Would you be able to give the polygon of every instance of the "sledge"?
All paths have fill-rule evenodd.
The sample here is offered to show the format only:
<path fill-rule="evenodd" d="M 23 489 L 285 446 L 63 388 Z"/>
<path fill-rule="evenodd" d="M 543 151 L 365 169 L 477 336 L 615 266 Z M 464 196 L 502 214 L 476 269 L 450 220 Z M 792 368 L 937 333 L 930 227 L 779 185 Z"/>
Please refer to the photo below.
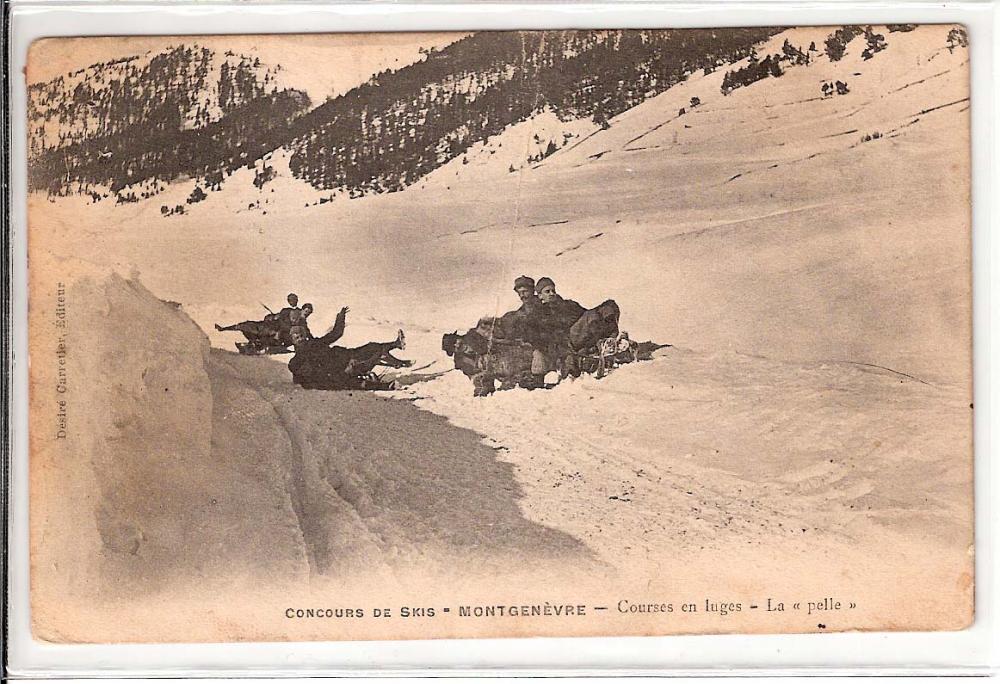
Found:
<path fill-rule="evenodd" d="M 293 350 L 287 346 L 273 345 L 268 345 L 258 342 L 251 342 L 236 342 L 235 345 L 239 354 L 254 356 L 269 355 L 290 354 Z"/>
<path fill-rule="evenodd" d="M 569 368 L 563 368 L 559 374 L 563 377 L 573 373 L 573 365 L 579 372 L 592 374 L 598 379 L 603 378 L 613 367 L 640 361 L 640 345 L 630 339 L 627 332 L 621 331 L 616 336 L 601 339 L 596 346 L 582 352 L 571 351 L 567 356 Z"/>
<path fill-rule="evenodd" d="M 452 333 L 443 335 L 442 348 L 450 356 L 454 357 L 455 367 L 473 381 L 473 396 L 487 396 L 498 390 L 505 390 L 521 387 L 527 389 L 548 389 L 555 385 L 539 381 L 531 372 L 533 346 L 521 340 L 495 340 L 490 342 L 473 330 L 463 335 Z M 650 358 L 651 351 L 664 346 L 649 342 L 637 343 L 631 340 L 626 332 L 622 331 L 613 336 L 599 339 L 595 345 L 583 350 L 562 350 L 556 364 L 560 379 L 588 374 L 601 379 L 615 367 Z"/>
<path fill-rule="evenodd" d="M 395 379 L 386 379 L 382 376 L 372 372 L 361 377 L 361 385 L 360 389 L 372 391 L 392 391 L 398 388 Z"/>

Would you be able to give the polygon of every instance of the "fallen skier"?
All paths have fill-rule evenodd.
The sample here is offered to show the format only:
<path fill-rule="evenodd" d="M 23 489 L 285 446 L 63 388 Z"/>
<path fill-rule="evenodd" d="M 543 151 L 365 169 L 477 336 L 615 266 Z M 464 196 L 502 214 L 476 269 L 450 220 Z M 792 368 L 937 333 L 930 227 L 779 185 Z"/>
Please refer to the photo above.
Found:
<path fill-rule="evenodd" d="M 394 368 L 410 367 L 413 362 L 392 357 L 391 351 L 405 349 L 405 337 L 403 331 L 399 331 L 396 339 L 390 342 L 371 342 L 356 348 L 346 348 L 333 345 L 343 335 L 346 324 L 346 315 L 349 309 L 345 306 L 338 314 L 335 324 L 329 332 L 318 338 L 307 337 L 293 327 L 292 334 L 295 353 L 288 365 L 295 383 L 307 389 L 338 390 L 385 390 L 394 388 L 393 383 L 384 381 L 374 374 L 374 369 L 379 365 Z"/>

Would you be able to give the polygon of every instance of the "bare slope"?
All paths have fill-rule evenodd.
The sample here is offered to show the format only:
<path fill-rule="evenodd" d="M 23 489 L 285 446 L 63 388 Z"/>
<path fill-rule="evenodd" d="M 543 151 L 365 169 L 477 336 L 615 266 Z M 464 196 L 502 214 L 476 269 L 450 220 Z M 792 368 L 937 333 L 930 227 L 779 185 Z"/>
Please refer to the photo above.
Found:
<path fill-rule="evenodd" d="M 545 392 L 508 391 L 484 401 L 469 401 L 469 381 L 454 373 L 409 388 L 401 395 L 414 397 L 418 406 L 447 416 L 453 424 L 473 428 L 506 447 L 501 457 L 513 465 L 527 493 L 522 508 L 531 520 L 571 533 L 622 574 L 640 585 L 653 562 L 660 580 L 710 591 L 736 587 L 759 587 L 775 593 L 776 577 L 792 591 L 848 593 L 864 599 L 866 614 L 853 616 L 855 627 L 875 627 L 883 616 L 896 612 L 902 587 L 941 586 L 949 588 L 908 613 L 911 624 L 963 623 L 970 605 L 968 552 L 972 542 L 970 407 L 965 389 L 928 384 L 881 369 L 849 364 L 792 364 L 734 353 L 709 353 L 673 348 L 660 351 L 654 361 L 617 370 L 601 381 L 588 377 Z M 964 590 L 958 596 L 949 590 L 956 583 Z M 803 564 L 800 575 L 788 570 Z"/>

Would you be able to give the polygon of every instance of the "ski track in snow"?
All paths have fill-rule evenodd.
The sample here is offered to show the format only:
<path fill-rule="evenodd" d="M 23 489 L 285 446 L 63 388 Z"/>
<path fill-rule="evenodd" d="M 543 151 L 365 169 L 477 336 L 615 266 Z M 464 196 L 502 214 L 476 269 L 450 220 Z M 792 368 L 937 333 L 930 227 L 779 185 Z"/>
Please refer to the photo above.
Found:
<path fill-rule="evenodd" d="M 471 383 L 455 371 L 397 392 L 396 396 L 412 400 L 419 407 L 447 416 L 452 423 L 484 433 L 486 443 L 503 448 L 502 458 L 512 463 L 526 491 L 525 514 L 536 522 L 571 531 L 612 564 L 643 562 L 667 547 L 694 551 L 725 548 L 735 540 L 756 546 L 777 535 L 790 545 L 855 544 L 871 534 L 872 510 L 864 501 L 899 463 L 916 457 L 915 444 L 944 446 L 926 423 L 911 435 L 913 413 L 948 411 L 964 416 L 960 390 L 931 388 L 919 379 L 872 373 L 841 362 L 806 368 L 739 355 L 719 356 L 674 349 L 658 353 L 656 360 L 616 369 L 607 379 L 567 381 L 548 391 L 513 390 L 470 401 Z M 828 427 L 852 421 L 857 434 L 834 437 Z M 776 452 L 765 465 L 752 463 L 765 449 Z M 942 501 L 938 516 L 947 521 L 947 508 Z M 895 411 L 870 396 L 884 396 Z M 876 462 L 869 458 L 876 449 L 883 457 Z"/>

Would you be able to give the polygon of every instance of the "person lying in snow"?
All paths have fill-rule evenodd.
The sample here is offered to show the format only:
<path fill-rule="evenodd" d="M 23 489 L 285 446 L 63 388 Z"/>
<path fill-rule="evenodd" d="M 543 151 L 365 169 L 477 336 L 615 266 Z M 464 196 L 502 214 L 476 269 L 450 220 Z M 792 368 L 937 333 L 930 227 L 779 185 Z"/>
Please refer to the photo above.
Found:
<path fill-rule="evenodd" d="M 308 329 L 307 319 L 313 312 L 313 306 L 309 303 L 303 305 L 301 309 L 297 307 L 298 299 L 296 294 L 290 293 L 287 298 L 289 305 L 278 312 L 269 314 L 259 321 L 250 320 L 227 326 L 214 325 L 217 331 L 240 331 L 255 350 L 261 351 L 271 348 L 286 348 L 292 345 L 291 331 L 293 327 L 298 327 L 301 334 L 312 336 Z"/>
<path fill-rule="evenodd" d="M 395 388 L 393 382 L 384 382 L 373 375 L 374 368 L 380 365 L 396 368 L 412 366 L 412 361 L 398 359 L 391 355 L 392 350 L 405 348 L 405 337 L 403 331 L 399 330 L 396 339 L 390 342 L 372 342 L 356 348 L 346 348 L 333 345 L 343 336 L 346 325 L 346 315 L 350 309 L 344 306 L 338 314 L 333 328 L 321 337 L 306 336 L 298 327 L 291 328 L 295 352 L 288 365 L 294 383 L 306 389 L 339 390 L 382 390 Z"/>

